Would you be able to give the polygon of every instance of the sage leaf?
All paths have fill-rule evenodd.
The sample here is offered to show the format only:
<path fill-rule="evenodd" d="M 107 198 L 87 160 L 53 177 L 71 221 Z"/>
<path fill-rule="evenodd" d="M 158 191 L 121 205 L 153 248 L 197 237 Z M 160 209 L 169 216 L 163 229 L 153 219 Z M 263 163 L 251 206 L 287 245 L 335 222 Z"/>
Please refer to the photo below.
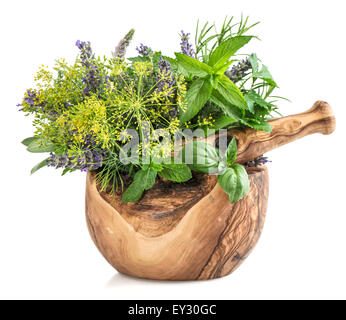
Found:
<path fill-rule="evenodd" d="M 55 147 L 53 143 L 49 141 L 41 139 L 35 139 L 28 145 L 27 150 L 30 152 L 34 153 L 38 153 L 53 152 L 55 149 Z"/>
<path fill-rule="evenodd" d="M 36 137 L 29 137 L 25 139 L 21 142 L 24 146 L 28 147 L 33 141 L 38 140 L 38 138 Z"/>
<path fill-rule="evenodd" d="M 48 164 L 47 160 L 50 158 L 48 158 L 35 165 L 31 170 L 31 175 L 33 174 L 40 169 L 48 165 Z"/>

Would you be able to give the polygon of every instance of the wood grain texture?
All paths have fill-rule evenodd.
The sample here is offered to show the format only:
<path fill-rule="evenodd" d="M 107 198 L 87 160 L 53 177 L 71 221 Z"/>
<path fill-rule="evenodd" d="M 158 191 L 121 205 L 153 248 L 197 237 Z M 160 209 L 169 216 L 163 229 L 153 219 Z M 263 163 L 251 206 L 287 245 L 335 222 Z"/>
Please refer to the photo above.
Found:
<path fill-rule="evenodd" d="M 249 178 L 252 185 L 247 196 L 232 206 L 228 197 L 221 188 L 214 176 L 204 175 L 195 176 L 192 183 L 177 185 L 167 181 L 165 187 L 159 183 L 152 189 L 147 191 L 142 199 L 137 204 L 122 204 L 117 196 L 111 199 L 108 194 L 99 194 L 93 173 L 88 173 L 86 187 L 86 215 L 89 231 L 97 247 L 109 263 L 120 272 L 129 275 L 143 278 L 165 280 L 201 280 L 222 277 L 234 271 L 249 254 L 257 242 L 262 230 L 266 212 L 269 186 L 267 168 L 249 168 Z"/>
<path fill-rule="evenodd" d="M 311 134 L 318 133 L 326 135 L 333 133 L 336 126 L 336 121 L 332 109 L 328 103 L 321 101 L 317 101 L 312 108 L 305 112 L 300 114 L 281 118 L 269 121 L 272 127 L 272 132 L 268 133 L 263 131 L 258 131 L 250 128 L 239 130 L 230 130 L 227 132 L 227 136 L 236 138 L 238 146 L 238 154 L 236 160 L 237 163 L 244 163 L 262 155 L 267 152 L 301 138 Z"/>

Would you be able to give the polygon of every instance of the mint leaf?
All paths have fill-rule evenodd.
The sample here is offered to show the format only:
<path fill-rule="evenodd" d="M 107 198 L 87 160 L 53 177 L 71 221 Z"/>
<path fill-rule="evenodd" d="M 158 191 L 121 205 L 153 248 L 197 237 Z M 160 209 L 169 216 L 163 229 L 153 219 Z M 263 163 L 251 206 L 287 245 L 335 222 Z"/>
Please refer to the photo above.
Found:
<path fill-rule="evenodd" d="M 271 126 L 267 121 L 263 120 L 247 119 L 241 119 L 240 122 L 245 125 L 257 130 L 262 131 L 268 132 L 269 134 L 272 130 L 272 128 Z"/>
<path fill-rule="evenodd" d="M 260 106 L 265 108 L 271 105 L 270 103 L 266 101 L 258 94 L 253 90 L 251 90 L 244 96 L 246 101 L 250 101 L 259 105 Z M 249 107 L 249 102 L 248 105 Z"/>
<path fill-rule="evenodd" d="M 122 202 L 137 202 L 141 198 L 143 193 L 145 190 L 149 190 L 155 183 L 157 173 L 153 168 L 149 167 L 148 169 L 144 170 L 142 169 L 135 174 L 133 181 L 128 188 L 127 188 L 122 197 Z"/>
<path fill-rule="evenodd" d="M 202 108 L 208 100 L 210 96 L 212 91 L 212 87 L 209 81 L 205 79 L 198 79 L 193 82 L 191 86 L 186 95 L 187 103 L 187 109 L 180 115 L 180 119 L 181 123 L 185 123 L 194 117 Z"/>
<path fill-rule="evenodd" d="M 262 67 L 261 71 L 254 73 L 253 76 L 255 78 L 259 78 L 265 81 L 271 85 L 277 87 L 278 87 L 267 67 L 264 65 L 262 65 Z"/>
<path fill-rule="evenodd" d="M 31 173 L 32 174 L 33 174 L 40 169 L 48 165 L 48 164 L 47 160 L 50 158 L 48 158 L 42 161 L 32 168 Z"/>
<path fill-rule="evenodd" d="M 255 54 L 253 54 L 249 56 L 248 59 L 251 65 L 252 69 L 254 73 L 258 72 L 259 65 L 257 55 Z"/>
<path fill-rule="evenodd" d="M 251 36 L 236 36 L 224 42 L 215 49 L 211 54 L 208 63 L 210 66 L 214 67 L 215 70 L 220 69 L 238 50 L 249 42 L 252 38 Z"/>
<path fill-rule="evenodd" d="M 192 177 L 191 171 L 189 167 L 185 164 L 164 164 L 164 168 L 163 169 L 159 174 L 161 177 L 167 179 L 171 181 L 180 183 L 185 182 L 191 179 Z"/>
<path fill-rule="evenodd" d="M 144 191 L 140 182 L 137 180 L 138 181 L 133 181 L 128 188 L 127 188 L 122 197 L 122 202 L 137 202 L 141 198 Z"/>
<path fill-rule="evenodd" d="M 141 170 L 136 173 L 134 177 L 134 182 L 140 182 L 140 184 L 143 190 L 149 190 L 155 183 L 157 172 L 152 168 L 150 167 L 146 170 Z"/>
<path fill-rule="evenodd" d="M 218 130 L 228 126 L 233 123 L 237 121 L 237 120 L 232 117 L 226 116 L 220 116 L 220 117 L 216 119 L 216 120 L 213 124 L 212 130 L 213 129 Z"/>
<path fill-rule="evenodd" d="M 225 75 L 221 75 L 219 79 L 219 83 L 217 88 L 216 90 L 231 104 L 243 109 L 245 109 L 247 106 L 246 102 L 242 93 L 238 87 L 226 76 Z"/>
<path fill-rule="evenodd" d="M 179 66 L 180 66 L 190 75 L 196 76 L 199 77 L 205 77 L 213 72 L 212 68 L 206 64 L 184 54 L 180 53 L 175 53 Z"/>
<path fill-rule="evenodd" d="M 237 121 L 242 118 L 245 112 L 241 109 L 233 105 L 226 100 L 217 90 L 213 90 L 210 100 L 222 109 L 222 110 L 227 116 L 236 120 Z"/>
<path fill-rule="evenodd" d="M 227 164 L 229 165 L 233 164 L 236 158 L 237 154 L 237 144 L 236 139 L 233 138 L 229 144 L 227 150 L 226 155 L 227 153 Z"/>

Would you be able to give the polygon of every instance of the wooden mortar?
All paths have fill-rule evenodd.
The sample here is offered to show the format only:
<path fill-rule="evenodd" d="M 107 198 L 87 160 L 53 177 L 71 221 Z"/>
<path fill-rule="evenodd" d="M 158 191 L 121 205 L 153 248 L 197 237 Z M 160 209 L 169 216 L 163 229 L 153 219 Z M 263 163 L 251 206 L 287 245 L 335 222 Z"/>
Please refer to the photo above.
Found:
<path fill-rule="evenodd" d="M 250 253 L 256 244 L 263 228 L 267 205 L 269 185 L 267 168 L 264 166 L 256 168 L 248 168 L 250 190 L 246 197 L 232 205 L 228 197 L 218 184 L 216 176 L 199 174 L 195 174 L 192 180 L 186 183 L 180 184 L 159 180 L 152 189 L 147 191 L 138 203 L 121 203 L 121 195 L 112 196 L 98 190 L 94 174 L 90 172 L 87 174 L 86 189 L 86 215 L 89 232 L 96 246 L 109 263 L 121 273 L 142 278 L 164 280 L 203 280 L 223 277 L 234 271 Z M 243 163 L 253 159 L 273 149 L 312 133 L 331 134 L 335 128 L 335 118 L 329 104 L 318 100 L 311 109 L 304 113 L 270 121 L 273 128 L 271 134 L 250 129 L 240 130 L 229 130 L 228 135 L 236 138 L 238 143 L 237 163 Z"/>

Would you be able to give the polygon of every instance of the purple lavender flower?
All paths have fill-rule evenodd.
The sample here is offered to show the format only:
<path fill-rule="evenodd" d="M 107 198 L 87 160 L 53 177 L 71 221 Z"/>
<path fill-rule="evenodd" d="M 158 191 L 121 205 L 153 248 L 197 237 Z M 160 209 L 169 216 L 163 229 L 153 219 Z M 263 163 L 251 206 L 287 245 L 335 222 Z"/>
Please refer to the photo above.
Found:
<path fill-rule="evenodd" d="M 157 92 L 161 92 L 164 88 L 169 91 L 170 94 L 174 93 L 173 92 L 173 87 L 175 83 L 174 77 L 171 71 L 171 67 L 169 62 L 160 57 L 158 64 L 159 71 L 157 80 L 158 80 L 157 88 Z M 177 110 L 176 106 L 172 106 L 170 112 L 169 111 L 171 118 L 175 118 L 177 114 Z"/>
<path fill-rule="evenodd" d="M 251 68 L 251 64 L 249 60 L 246 57 L 246 59 L 240 62 L 232 67 L 231 70 L 226 71 L 225 74 L 231 81 L 235 83 L 242 79 L 246 76 L 246 72 Z"/>
<path fill-rule="evenodd" d="M 263 155 L 259 157 L 258 157 L 253 160 L 247 162 L 243 164 L 246 167 L 258 167 L 266 164 L 272 161 L 268 160 L 268 157 L 264 157 Z"/>
<path fill-rule="evenodd" d="M 190 33 L 184 33 L 184 31 L 182 30 L 180 35 L 181 37 L 181 42 L 180 44 L 181 48 L 181 52 L 186 55 L 192 57 L 194 56 L 195 52 L 192 46 L 193 45 L 189 43 L 189 39 Z"/>
<path fill-rule="evenodd" d="M 145 57 L 149 56 L 152 51 L 152 49 L 147 46 L 143 45 L 143 43 L 141 43 L 139 47 L 136 47 L 136 49 L 141 56 Z"/>
<path fill-rule="evenodd" d="M 100 73 L 95 63 L 95 59 L 94 55 L 92 51 L 90 42 L 86 42 L 77 40 L 76 45 L 79 49 L 81 51 L 80 55 L 81 63 L 85 68 L 87 72 L 86 76 L 82 79 L 85 84 L 84 93 L 87 97 L 93 92 L 97 92 L 101 82 L 101 78 Z"/>

